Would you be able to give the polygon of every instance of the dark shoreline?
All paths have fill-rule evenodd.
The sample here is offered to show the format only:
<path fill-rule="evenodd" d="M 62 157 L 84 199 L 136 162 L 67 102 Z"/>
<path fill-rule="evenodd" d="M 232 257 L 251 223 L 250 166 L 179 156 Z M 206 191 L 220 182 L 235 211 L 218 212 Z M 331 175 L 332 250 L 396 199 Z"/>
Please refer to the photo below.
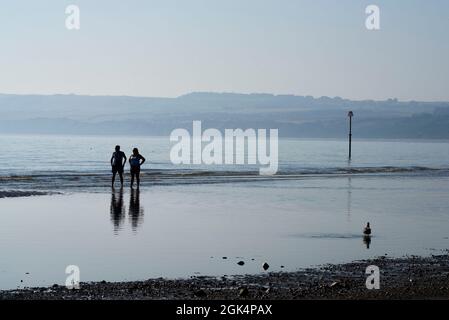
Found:
<path fill-rule="evenodd" d="M 62 286 L 55 285 L 48 288 L 29 288 L 17 290 L 0 291 L 0 300 L 99 300 L 188 299 L 218 299 L 223 300 L 246 299 L 258 300 L 268 299 L 272 300 L 321 299 L 449 299 L 449 254 L 426 257 L 411 256 L 400 258 L 393 258 L 381 257 L 373 259 L 334 265 L 329 264 L 318 268 L 311 268 L 293 272 L 281 272 L 216 278 L 212 277 L 192 277 L 188 279 L 169 280 L 161 278 L 143 281 L 123 282 L 103 282 L 81 283 L 79 290 L 69 290 Z M 380 270 L 380 290 L 368 290 L 365 284 L 367 276 L 365 272 L 368 265 L 378 266 Z"/>

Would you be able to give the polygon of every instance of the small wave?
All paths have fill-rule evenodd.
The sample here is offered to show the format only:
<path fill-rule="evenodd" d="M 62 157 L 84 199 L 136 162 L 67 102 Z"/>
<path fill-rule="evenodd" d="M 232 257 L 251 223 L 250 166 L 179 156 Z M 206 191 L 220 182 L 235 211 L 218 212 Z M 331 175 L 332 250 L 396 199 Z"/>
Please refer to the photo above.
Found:
<path fill-rule="evenodd" d="M 276 175 L 270 176 L 259 175 L 259 171 L 253 170 L 241 171 L 178 169 L 168 169 L 142 170 L 141 175 L 142 186 L 163 185 L 202 184 L 282 180 L 296 180 L 317 177 L 338 177 L 348 175 L 364 175 L 421 174 L 449 174 L 449 168 L 409 167 L 398 167 L 387 166 L 383 167 L 352 167 L 330 168 L 282 168 Z M 13 174 L 0 176 L 0 181 L 3 188 L 11 190 L 37 190 L 37 192 L 70 189 L 83 190 L 97 188 L 104 188 L 110 186 L 111 174 L 109 170 L 90 172 L 64 171 L 54 171 L 34 172 L 22 175 Z"/>
<path fill-rule="evenodd" d="M 392 166 L 383 166 L 379 167 L 346 167 L 322 168 L 298 169 L 286 170 L 280 174 L 291 174 L 314 175 L 321 175 L 344 174 L 374 174 L 403 173 L 426 172 L 449 171 L 449 168 L 435 168 L 419 166 L 398 167 Z"/>
<path fill-rule="evenodd" d="M 416 172 L 423 172 L 427 171 L 432 172 L 445 171 L 449 171 L 449 168 L 435 168 L 419 166 L 409 166 L 403 167 L 385 166 L 379 167 L 346 167 L 324 168 L 281 168 L 273 177 L 279 176 L 302 175 L 317 175 L 340 174 L 389 173 Z M 144 176 L 161 177 L 189 177 L 242 176 L 259 176 L 259 170 L 231 170 L 177 169 L 143 169 L 140 174 Z M 35 178 L 56 177 L 60 176 L 71 177 L 96 177 L 110 174 L 109 170 L 93 171 L 89 172 L 75 171 L 51 171 L 35 172 L 23 175 L 13 174 L 0 176 L 0 181 L 23 180 L 31 180 Z"/>
<path fill-rule="evenodd" d="M 7 198 L 20 197 L 24 197 L 37 196 L 54 194 L 54 192 L 50 192 L 32 191 L 27 191 L 13 190 L 1 191 L 0 189 L 0 198 Z"/>

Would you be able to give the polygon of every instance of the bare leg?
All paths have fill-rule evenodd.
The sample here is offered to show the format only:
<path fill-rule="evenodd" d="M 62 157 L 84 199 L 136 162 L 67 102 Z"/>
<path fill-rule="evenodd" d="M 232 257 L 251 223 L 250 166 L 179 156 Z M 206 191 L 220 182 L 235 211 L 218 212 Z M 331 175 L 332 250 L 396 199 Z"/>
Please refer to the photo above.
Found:
<path fill-rule="evenodd" d="M 121 184 L 121 187 L 123 187 L 123 173 L 119 173 L 120 180 Z"/>
<path fill-rule="evenodd" d="M 136 175 L 137 189 L 141 188 L 140 187 L 140 173 L 137 173 Z"/>
<path fill-rule="evenodd" d="M 115 180 L 116 174 L 114 171 L 112 178 L 112 187 L 114 187 Z"/>
<path fill-rule="evenodd" d="M 131 188 L 133 188 L 134 180 L 134 178 L 135 174 L 133 173 L 131 173 Z"/>

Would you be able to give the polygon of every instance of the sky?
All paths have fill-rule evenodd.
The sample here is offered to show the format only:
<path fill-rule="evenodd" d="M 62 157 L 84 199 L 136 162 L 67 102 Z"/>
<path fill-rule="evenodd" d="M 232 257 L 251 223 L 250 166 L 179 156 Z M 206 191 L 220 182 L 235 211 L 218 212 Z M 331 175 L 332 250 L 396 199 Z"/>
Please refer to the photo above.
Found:
<path fill-rule="evenodd" d="M 338 96 L 356 100 L 397 98 L 401 100 L 449 101 L 449 1 L 443 0 L 214 0 L 94 0 L 13 0 L 0 0 L 0 92 L 19 94 L 72 94 L 174 97 L 196 91 L 288 94 L 320 96 Z M 365 9 L 370 3 L 380 7 L 380 30 L 368 30 L 365 26 L 366 14 Z M 80 30 L 68 30 L 65 25 L 67 5 L 76 4 L 80 10 Z"/>

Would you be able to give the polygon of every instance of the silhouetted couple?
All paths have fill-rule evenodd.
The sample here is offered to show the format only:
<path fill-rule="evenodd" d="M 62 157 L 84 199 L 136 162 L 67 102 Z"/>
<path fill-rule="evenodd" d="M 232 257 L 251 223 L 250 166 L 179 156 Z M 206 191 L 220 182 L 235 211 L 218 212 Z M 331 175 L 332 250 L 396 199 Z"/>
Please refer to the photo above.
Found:
<path fill-rule="evenodd" d="M 115 152 L 113 153 L 110 161 L 111 163 L 113 176 L 112 177 L 112 187 L 114 187 L 115 179 L 117 172 L 119 175 L 122 188 L 123 186 L 123 174 L 126 163 L 127 158 L 124 152 L 120 150 L 120 146 L 117 145 L 115 148 Z M 129 157 L 131 180 L 131 187 L 133 189 L 134 179 L 136 179 L 137 188 L 141 187 L 140 186 L 140 167 L 146 160 L 141 154 L 140 156 L 138 149 L 134 147 L 132 155 Z"/>

